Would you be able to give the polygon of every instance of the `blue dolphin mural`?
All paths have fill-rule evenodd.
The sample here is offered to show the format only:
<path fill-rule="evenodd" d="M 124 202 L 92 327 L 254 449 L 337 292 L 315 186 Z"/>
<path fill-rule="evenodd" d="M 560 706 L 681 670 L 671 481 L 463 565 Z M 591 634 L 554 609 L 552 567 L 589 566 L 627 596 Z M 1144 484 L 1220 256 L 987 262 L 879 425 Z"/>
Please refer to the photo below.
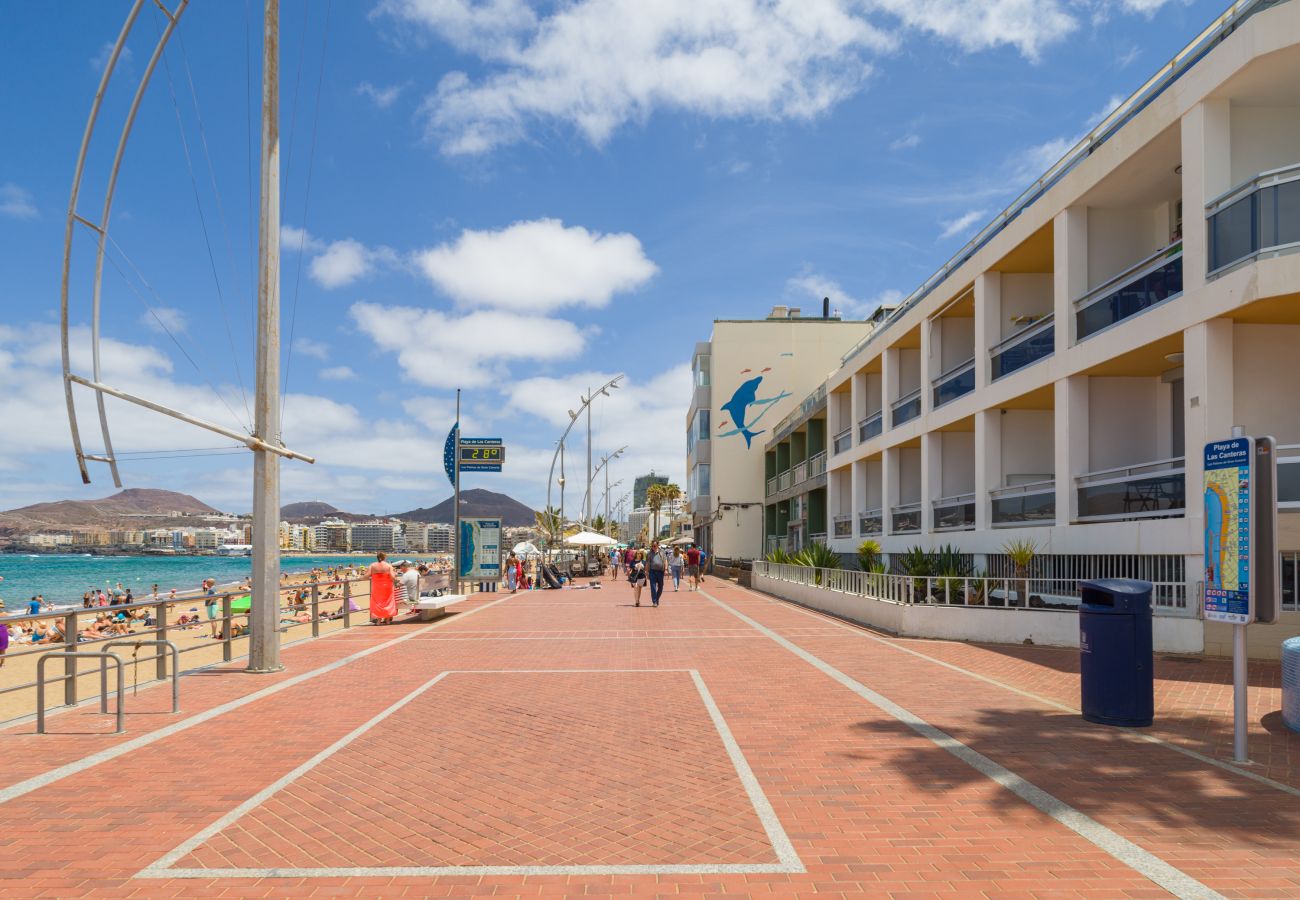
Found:
<path fill-rule="evenodd" d="M 757 397 L 758 388 L 764 377 L 760 375 L 743 382 L 736 390 L 728 401 L 719 408 L 729 413 L 735 426 L 733 430 L 722 433 L 718 437 L 731 436 L 737 434 L 743 435 L 746 441 L 747 447 L 752 447 L 752 439 L 764 432 L 753 430 L 752 426 L 758 423 L 774 403 L 791 395 L 787 392 L 782 392 L 775 396 L 761 399 Z M 765 407 L 752 419 L 748 418 L 751 406 L 761 405 Z"/>

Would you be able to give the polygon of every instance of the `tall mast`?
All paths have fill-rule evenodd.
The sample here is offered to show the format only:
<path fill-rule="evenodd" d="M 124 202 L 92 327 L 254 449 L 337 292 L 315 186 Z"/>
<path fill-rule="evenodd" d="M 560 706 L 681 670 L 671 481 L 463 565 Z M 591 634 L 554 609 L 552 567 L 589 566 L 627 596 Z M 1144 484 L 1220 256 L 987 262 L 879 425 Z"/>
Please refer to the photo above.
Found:
<path fill-rule="evenodd" d="M 279 385 L 280 375 L 280 204 L 279 135 L 279 0 L 265 0 L 262 111 L 261 181 L 254 435 L 262 444 L 254 447 L 253 544 L 253 587 L 250 614 L 250 645 L 247 672 L 266 673 L 281 671 L 279 621 L 280 560 L 278 534 L 280 507 L 280 456 L 265 449 L 266 444 L 281 444 Z"/>

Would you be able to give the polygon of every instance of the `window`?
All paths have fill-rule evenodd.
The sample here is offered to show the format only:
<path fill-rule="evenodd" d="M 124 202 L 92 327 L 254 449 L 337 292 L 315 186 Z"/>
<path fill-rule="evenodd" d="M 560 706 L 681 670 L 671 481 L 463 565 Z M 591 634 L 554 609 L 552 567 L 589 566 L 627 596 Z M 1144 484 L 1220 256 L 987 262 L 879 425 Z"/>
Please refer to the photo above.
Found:
<path fill-rule="evenodd" d="M 690 495 L 693 498 L 711 495 L 710 474 L 710 466 L 706 464 L 698 464 L 692 470 L 690 480 Z"/>
<path fill-rule="evenodd" d="M 710 385 L 710 356 L 702 355 L 695 358 L 693 367 L 694 373 L 694 382 L 697 387 L 706 387 Z"/>
<path fill-rule="evenodd" d="M 699 441 L 706 441 L 710 439 L 711 419 L 709 409 L 699 409 L 688 427 L 687 441 L 688 445 L 688 453 L 692 452 Z"/>

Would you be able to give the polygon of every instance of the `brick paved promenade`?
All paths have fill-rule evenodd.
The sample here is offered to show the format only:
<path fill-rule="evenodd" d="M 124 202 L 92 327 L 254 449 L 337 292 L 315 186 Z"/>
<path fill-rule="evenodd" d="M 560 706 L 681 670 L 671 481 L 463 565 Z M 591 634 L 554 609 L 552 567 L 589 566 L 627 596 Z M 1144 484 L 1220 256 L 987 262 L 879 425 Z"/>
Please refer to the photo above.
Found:
<path fill-rule="evenodd" d="M 1138 733 L 1087 725 L 1073 712 L 1078 684 L 1069 652 L 889 639 L 711 579 L 702 593 L 667 593 L 662 608 L 633 608 L 626 585 L 606 583 L 602 590 L 482 596 L 442 622 L 356 629 L 285 649 L 286 672 L 270 677 L 217 669 L 182 680 L 182 714 L 166 713 L 167 691 L 151 688 L 128 698 L 127 736 L 110 736 L 111 720 L 84 709 L 54 716 L 49 737 L 22 726 L 0 734 L 0 897 L 385 897 L 675 894 L 876 897 L 1300 897 L 1300 740 L 1266 723 L 1253 738 L 1267 764 L 1240 770 L 1222 764 L 1223 686 L 1216 670 L 1200 680 L 1188 663 L 1159 684 L 1159 728 Z"/>

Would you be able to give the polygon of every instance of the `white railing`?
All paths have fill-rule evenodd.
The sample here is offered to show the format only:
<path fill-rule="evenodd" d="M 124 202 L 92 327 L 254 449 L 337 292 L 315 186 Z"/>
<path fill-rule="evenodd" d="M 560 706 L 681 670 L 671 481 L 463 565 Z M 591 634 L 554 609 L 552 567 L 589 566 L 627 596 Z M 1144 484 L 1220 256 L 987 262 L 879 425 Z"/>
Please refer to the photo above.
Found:
<path fill-rule="evenodd" d="M 791 487 L 792 481 L 791 482 L 792 474 L 790 470 L 786 470 L 778 475 L 778 483 L 777 488 L 778 492 L 783 491 Z"/>
<path fill-rule="evenodd" d="M 813 455 L 807 462 L 808 472 L 808 478 L 814 478 L 826 473 L 827 455 L 825 450 Z"/>
<path fill-rule="evenodd" d="M 796 464 L 792 471 L 792 485 L 798 486 L 808 479 L 808 466 L 806 461 Z"/>
<path fill-rule="evenodd" d="M 901 605 L 923 605 L 1004 608 L 1053 612 L 1075 612 L 1080 604 L 1079 582 L 1073 579 L 997 578 L 978 575 L 951 576 L 872 573 L 847 569 L 828 569 L 755 561 L 753 571 L 755 575 Z M 1186 595 L 1184 582 L 1153 582 L 1152 608 L 1155 615 L 1187 616 L 1198 615 L 1198 610 L 1178 601 Z"/>
<path fill-rule="evenodd" d="M 777 493 L 778 478 L 774 476 L 766 480 L 766 485 L 765 496 L 769 497 Z"/>

